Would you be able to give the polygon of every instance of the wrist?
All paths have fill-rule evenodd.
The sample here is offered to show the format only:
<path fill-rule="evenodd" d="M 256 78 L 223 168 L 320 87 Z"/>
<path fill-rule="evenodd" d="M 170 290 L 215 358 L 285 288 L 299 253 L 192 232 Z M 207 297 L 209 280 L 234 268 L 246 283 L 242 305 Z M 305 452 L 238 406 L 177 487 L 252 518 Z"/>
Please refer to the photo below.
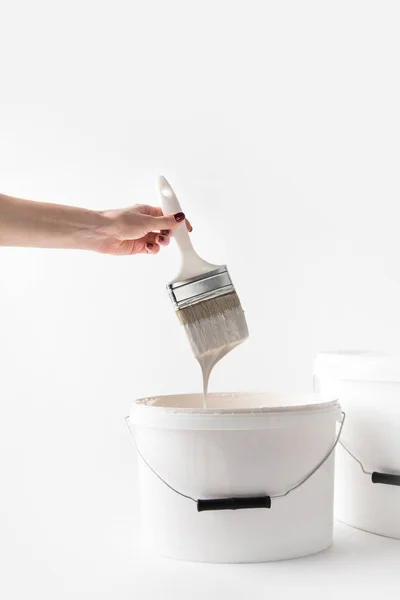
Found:
<path fill-rule="evenodd" d="M 85 223 L 79 226 L 74 236 L 76 246 L 76 249 L 99 251 L 113 235 L 113 220 L 109 214 L 105 211 L 87 211 L 87 218 Z"/>

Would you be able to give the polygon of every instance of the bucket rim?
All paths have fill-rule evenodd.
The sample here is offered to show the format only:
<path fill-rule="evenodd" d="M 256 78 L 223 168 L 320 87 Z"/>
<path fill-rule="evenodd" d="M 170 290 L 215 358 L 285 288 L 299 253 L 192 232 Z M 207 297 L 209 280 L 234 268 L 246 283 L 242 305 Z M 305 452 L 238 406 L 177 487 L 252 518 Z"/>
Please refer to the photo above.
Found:
<path fill-rule="evenodd" d="M 224 397 L 235 398 L 239 396 L 263 396 L 287 401 L 291 398 L 296 398 L 304 403 L 282 405 L 237 407 L 222 407 L 212 406 L 205 408 L 200 407 L 156 405 L 157 400 L 171 401 L 175 399 L 187 399 L 202 401 L 203 394 L 175 394 L 140 398 L 133 402 L 130 413 L 130 423 L 134 425 L 143 425 L 171 429 L 265 429 L 286 427 L 291 424 L 295 425 L 315 417 L 325 418 L 334 414 L 338 421 L 341 415 L 341 408 L 337 397 L 322 395 L 318 393 L 294 394 L 287 394 L 268 392 L 220 392 L 211 394 L 208 399 L 215 399 L 219 400 Z"/>

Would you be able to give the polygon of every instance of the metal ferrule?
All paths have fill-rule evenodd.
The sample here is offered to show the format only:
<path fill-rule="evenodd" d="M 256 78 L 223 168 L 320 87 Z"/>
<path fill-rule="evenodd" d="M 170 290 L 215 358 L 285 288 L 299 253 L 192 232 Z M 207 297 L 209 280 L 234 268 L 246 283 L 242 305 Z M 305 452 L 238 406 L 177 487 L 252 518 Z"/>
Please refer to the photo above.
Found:
<path fill-rule="evenodd" d="M 221 266 L 214 270 L 183 281 L 175 282 L 166 286 L 175 310 L 179 310 L 203 301 L 233 292 L 235 291 L 231 279 L 227 270 L 226 266 Z"/>

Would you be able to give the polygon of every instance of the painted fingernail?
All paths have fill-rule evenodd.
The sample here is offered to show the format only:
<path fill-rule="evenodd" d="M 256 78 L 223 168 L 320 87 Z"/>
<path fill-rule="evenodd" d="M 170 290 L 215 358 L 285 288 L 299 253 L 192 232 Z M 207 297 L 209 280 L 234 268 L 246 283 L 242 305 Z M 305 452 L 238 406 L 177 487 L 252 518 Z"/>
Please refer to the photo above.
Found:
<path fill-rule="evenodd" d="M 161 235 L 159 236 L 159 240 L 162 244 L 165 240 L 165 237 Z"/>
<path fill-rule="evenodd" d="M 168 236 L 169 234 L 169 230 L 161 230 L 161 234 L 165 236 Z"/>
<path fill-rule="evenodd" d="M 152 243 L 146 243 L 146 248 L 148 249 L 152 249 L 154 246 L 154 244 Z"/>
<path fill-rule="evenodd" d="M 178 222 L 180 222 L 185 219 L 185 217 L 184 213 L 180 212 L 174 215 L 175 220 Z"/>

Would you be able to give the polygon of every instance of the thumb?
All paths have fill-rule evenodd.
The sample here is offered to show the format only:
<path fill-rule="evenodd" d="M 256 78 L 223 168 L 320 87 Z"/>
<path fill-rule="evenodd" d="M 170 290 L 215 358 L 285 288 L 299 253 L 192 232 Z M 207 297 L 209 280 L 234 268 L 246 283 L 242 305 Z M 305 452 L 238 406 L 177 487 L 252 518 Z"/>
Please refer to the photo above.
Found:
<path fill-rule="evenodd" d="M 148 220 L 149 231 L 167 229 L 173 229 L 180 225 L 185 219 L 184 213 L 180 212 L 175 214 L 163 216 L 155 217 L 149 217 Z"/>

